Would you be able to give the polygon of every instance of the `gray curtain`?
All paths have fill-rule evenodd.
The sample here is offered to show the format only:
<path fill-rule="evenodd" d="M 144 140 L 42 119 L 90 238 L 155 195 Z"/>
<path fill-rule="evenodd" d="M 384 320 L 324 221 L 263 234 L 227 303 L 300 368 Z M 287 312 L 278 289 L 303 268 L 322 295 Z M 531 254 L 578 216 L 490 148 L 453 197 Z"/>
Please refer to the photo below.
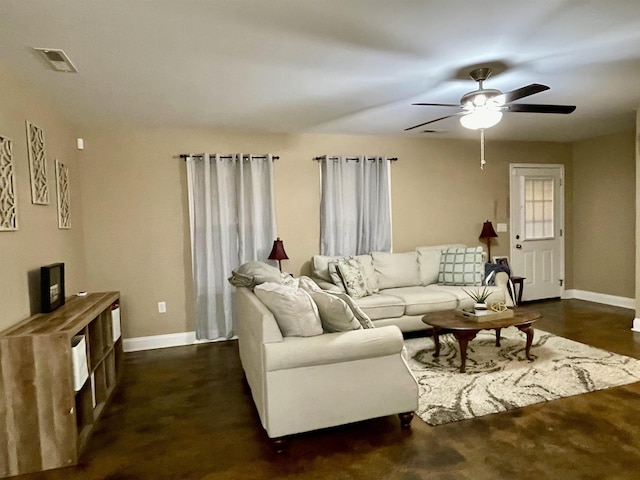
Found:
<path fill-rule="evenodd" d="M 271 155 L 262 156 L 205 154 L 201 156 L 187 158 L 187 169 L 193 278 L 196 297 L 196 338 L 213 340 L 233 337 L 235 333 L 232 316 L 232 287 L 227 280 L 235 268 L 248 261 L 267 259 L 275 236 L 275 222 L 273 192 L 273 159 Z"/>
<path fill-rule="evenodd" d="M 327 157 L 320 158 L 321 178 L 321 239 L 320 252 L 324 255 L 354 255 L 368 253 L 374 251 L 391 251 L 390 170 L 390 160 L 383 157 Z"/>

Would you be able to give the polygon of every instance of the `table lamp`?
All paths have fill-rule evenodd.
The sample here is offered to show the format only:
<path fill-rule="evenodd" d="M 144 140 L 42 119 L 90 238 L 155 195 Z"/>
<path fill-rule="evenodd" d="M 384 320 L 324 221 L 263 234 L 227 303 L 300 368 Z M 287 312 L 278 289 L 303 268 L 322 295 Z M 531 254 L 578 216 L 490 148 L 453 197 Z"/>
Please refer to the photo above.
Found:
<path fill-rule="evenodd" d="M 273 245 L 272 250 L 268 258 L 269 259 L 278 261 L 279 268 L 282 273 L 281 261 L 289 258 L 286 253 L 283 244 L 282 240 L 278 236 Z"/>
<path fill-rule="evenodd" d="M 486 261 L 491 262 L 492 258 L 490 252 L 491 238 L 497 238 L 498 236 L 493 227 L 491 222 L 487 220 L 484 222 L 482 230 L 479 237 L 481 239 L 486 239 L 488 250 L 488 257 Z"/>

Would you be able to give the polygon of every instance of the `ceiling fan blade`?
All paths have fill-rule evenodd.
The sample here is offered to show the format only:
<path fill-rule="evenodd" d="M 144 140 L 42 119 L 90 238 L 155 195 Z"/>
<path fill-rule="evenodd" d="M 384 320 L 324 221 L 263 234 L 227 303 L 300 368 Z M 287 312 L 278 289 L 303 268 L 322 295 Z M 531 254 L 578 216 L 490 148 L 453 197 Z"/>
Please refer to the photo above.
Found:
<path fill-rule="evenodd" d="M 436 103 L 414 103 L 411 105 L 418 106 L 435 106 L 454 107 L 461 108 L 461 104 L 454 104 Z"/>
<path fill-rule="evenodd" d="M 546 90 L 550 89 L 550 87 L 545 85 L 539 84 L 531 84 L 502 94 L 497 96 L 493 100 L 499 103 L 506 104 L 525 97 L 539 93 Z"/>
<path fill-rule="evenodd" d="M 425 125 L 427 125 L 433 123 L 452 117 L 460 115 L 462 112 L 459 113 L 442 117 L 426 122 L 407 128 L 403 131 L 406 131 L 421 127 Z"/>
<path fill-rule="evenodd" d="M 571 114 L 576 108 L 576 106 L 568 105 L 557 105 L 535 104 L 519 104 L 511 104 L 504 107 L 507 112 L 541 113 L 562 114 Z"/>

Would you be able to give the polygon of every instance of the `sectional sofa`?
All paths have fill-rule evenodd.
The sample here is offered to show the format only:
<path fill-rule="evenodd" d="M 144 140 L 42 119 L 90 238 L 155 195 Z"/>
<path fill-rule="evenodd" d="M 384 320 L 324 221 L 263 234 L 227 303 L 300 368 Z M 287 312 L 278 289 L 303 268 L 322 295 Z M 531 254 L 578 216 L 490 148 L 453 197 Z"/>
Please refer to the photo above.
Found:
<path fill-rule="evenodd" d="M 430 312 L 472 307 L 473 301 L 467 293 L 483 288 L 486 256 L 481 246 L 469 248 L 458 244 L 417 247 L 414 251 L 399 253 L 375 252 L 354 257 L 361 264 L 372 293 L 355 299 L 357 303 L 373 322 L 375 326 L 397 325 L 404 333 L 430 328 L 421 321 L 423 315 Z M 317 255 L 312 258 L 312 270 L 311 277 L 320 287 L 329 291 L 345 291 L 344 282 L 334 265 L 345 257 L 336 257 Z M 499 271 L 495 276 L 495 285 L 485 287 L 492 292 L 487 303 L 502 302 L 511 307 L 513 303 L 508 292 L 508 274 Z M 448 255 L 451 261 L 445 261 Z"/>

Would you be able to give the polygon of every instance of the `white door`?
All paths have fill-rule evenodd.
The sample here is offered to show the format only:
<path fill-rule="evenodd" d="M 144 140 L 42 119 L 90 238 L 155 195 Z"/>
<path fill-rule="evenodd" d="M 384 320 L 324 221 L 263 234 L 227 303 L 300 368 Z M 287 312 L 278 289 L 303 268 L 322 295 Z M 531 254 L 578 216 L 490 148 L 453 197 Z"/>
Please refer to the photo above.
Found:
<path fill-rule="evenodd" d="M 512 276 L 525 277 L 523 295 L 523 300 L 534 300 L 561 297 L 564 289 L 564 241 L 563 236 L 564 224 L 564 188 L 563 183 L 564 169 L 562 165 L 511 164 L 510 169 L 510 215 L 511 231 L 510 235 L 511 267 Z"/>

